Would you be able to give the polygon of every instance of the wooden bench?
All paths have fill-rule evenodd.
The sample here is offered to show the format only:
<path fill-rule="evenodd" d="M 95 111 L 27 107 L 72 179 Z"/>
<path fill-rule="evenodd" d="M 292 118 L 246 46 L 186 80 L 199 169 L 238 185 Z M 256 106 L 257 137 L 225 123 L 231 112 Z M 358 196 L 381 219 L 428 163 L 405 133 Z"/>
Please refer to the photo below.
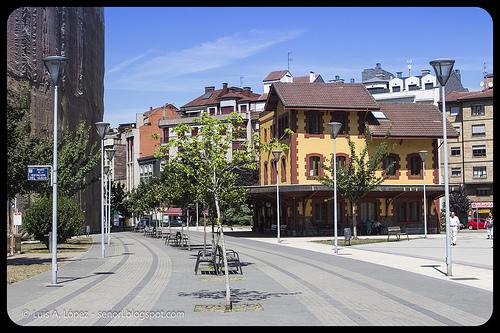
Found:
<path fill-rule="evenodd" d="M 409 237 L 407 233 L 405 233 L 401 232 L 401 230 L 400 226 L 389 226 L 388 228 L 387 226 L 388 238 L 387 240 L 389 241 L 390 234 L 391 235 L 395 235 L 398 241 L 400 240 L 400 236 L 402 235 L 406 235 L 408 240 L 409 240 Z"/>

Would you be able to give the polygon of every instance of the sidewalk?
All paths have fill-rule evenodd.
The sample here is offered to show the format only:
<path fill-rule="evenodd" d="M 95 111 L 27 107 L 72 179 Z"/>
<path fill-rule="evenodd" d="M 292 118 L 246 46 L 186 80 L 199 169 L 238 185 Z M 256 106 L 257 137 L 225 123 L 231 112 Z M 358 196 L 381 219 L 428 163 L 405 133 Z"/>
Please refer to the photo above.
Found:
<path fill-rule="evenodd" d="M 338 246 L 338 255 L 355 260 L 373 263 L 445 280 L 491 291 L 493 290 L 493 240 L 486 240 L 486 233 L 480 232 L 459 232 L 456 246 L 451 247 L 452 269 L 452 276 L 447 276 L 447 266 L 445 262 L 446 251 L 444 234 L 434 235 L 428 235 L 426 240 L 422 235 L 410 235 L 410 241 L 402 237 L 399 242 L 386 242 L 349 246 Z M 334 255 L 333 237 L 281 237 L 281 245 Z M 252 238 L 247 239 L 276 244 L 277 238 Z M 329 245 L 313 242 L 313 241 L 328 240 L 333 242 Z M 360 236 L 360 238 L 388 238 L 384 236 Z"/>

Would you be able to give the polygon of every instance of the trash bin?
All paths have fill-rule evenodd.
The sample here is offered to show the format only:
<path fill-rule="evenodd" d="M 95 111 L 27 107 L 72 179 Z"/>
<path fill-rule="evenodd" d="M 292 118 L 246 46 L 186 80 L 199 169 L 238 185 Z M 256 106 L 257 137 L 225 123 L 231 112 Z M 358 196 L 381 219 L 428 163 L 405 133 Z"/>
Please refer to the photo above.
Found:
<path fill-rule="evenodd" d="M 15 234 L 14 237 L 14 252 L 17 253 L 21 254 L 21 247 L 22 235 L 20 234 Z"/>
<path fill-rule="evenodd" d="M 349 228 L 344 228 L 344 233 L 345 243 L 346 247 L 347 245 L 351 245 L 351 237 L 352 239 L 351 229 Z"/>

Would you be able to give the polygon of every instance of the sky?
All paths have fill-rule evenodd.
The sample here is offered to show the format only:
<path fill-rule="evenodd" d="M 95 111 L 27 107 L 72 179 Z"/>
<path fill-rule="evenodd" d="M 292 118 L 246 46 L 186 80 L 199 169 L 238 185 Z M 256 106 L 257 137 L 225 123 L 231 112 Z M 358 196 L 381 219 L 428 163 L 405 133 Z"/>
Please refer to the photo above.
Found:
<path fill-rule="evenodd" d="M 455 69 L 460 69 L 463 86 L 471 91 L 479 90 L 484 70 L 493 74 L 493 22 L 489 13 L 480 7 L 236 7 L 105 7 L 105 66 L 104 119 L 114 127 L 122 123 L 135 122 L 135 114 L 170 103 L 179 108 L 204 93 L 204 87 L 213 86 L 219 90 L 225 81 L 230 86 L 247 86 L 257 93 L 263 93 L 263 79 L 270 71 L 289 69 L 293 76 L 308 75 L 310 71 L 321 74 L 325 82 L 334 79 L 337 74 L 347 82 L 352 78 L 361 83 L 362 71 L 380 62 L 383 69 L 394 74 L 399 71 L 408 74 L 408 60 L 412 62 L 411 74 L 419 75 L 422 69 L 432 69 L 428 61 L 439 58 L 455 58 Z"/>

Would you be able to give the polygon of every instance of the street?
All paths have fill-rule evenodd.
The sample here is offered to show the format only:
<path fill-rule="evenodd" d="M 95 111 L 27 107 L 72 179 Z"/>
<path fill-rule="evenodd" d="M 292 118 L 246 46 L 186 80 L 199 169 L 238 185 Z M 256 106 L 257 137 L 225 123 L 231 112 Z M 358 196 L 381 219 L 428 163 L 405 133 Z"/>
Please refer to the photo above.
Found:
<path fill-rule="evenodd" d="M 275 243 L 275 239 L 270 238 L 264 241 L 232 236 L 228 231 L 225 236 L 227 247 L 238 252 L 243 263 L 243 275 L 229 274 L 233 304 L 258 304 L 263 308 L 259 311 L 220 313 L 193 311 L 196 305 L 223 304 L 225 297 L 224 279 L 220 276 L 194 273 L 197 250 L 203 249 L 203 233 L 190 230 L 192 251 L 177 247 L 165 246 L 163 240 L 146 237 L 141 233 L 125 232 L 112 234 L 111 248 L 106 259 L 100 258 L 99 235 L 94 235 L 94 244 L 88 252 L 61 268 L 59 272 L 60 287 L 49 287 L 50 272 L 11 285 L 7 288 L 9 317 L 16 323 L 22 325 L 268 325 L 394 326 L 420 325 L 429 326 L 472 326 L 484 324 L 490 317 L 493 307 L 493 291 L 468 285 L 462 281 L 450 281 L 363 260 L 354 259 L 347 252 L 397 252 L 401 246 L 409 247 L 422 240 L 415 240 L 364 245 L 342 250 L 339 256 Z M 294 238 L 285 239 L 283 243 L 291 243 Z M 406 261 L 412 260 L 411 252 Z"/>

